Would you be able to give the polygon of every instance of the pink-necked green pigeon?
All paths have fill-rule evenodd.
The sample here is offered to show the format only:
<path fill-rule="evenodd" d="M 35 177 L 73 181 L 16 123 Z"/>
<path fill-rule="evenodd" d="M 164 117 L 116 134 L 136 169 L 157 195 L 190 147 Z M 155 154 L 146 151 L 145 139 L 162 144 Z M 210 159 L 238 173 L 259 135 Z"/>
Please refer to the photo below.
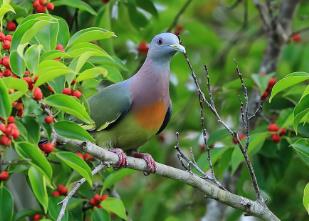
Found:
<path fill-rule="evenodd" d="M 89 107 L 92 118 L 96 125 L 95 139 L 98 145 L 109 148 L 118 155 L 119 159 L 118 166 L 126 166 L 126 156 L 122 150 L 128 151 L 136 149 L 145 143 L 154 135 L 159 133 L 166 127 L 171 115 L 171 106 L 169 92 L 170 61 L 173 55 L 178 51 L 185 53 L 185 48 L 180 44 L 177 36 L 171 33 L 161 33 L 153 38 L 150 44 L 147 56 L 144 63 L 137 73 L 127 80 L 114 84 L 105 88 L 97 93 L 89 99 Z M 148 154 L 136 153 L 135 157 L 143 158 L 147 162 L 148 172 L 156 172 L 156 167 L 153 158 Z"/>

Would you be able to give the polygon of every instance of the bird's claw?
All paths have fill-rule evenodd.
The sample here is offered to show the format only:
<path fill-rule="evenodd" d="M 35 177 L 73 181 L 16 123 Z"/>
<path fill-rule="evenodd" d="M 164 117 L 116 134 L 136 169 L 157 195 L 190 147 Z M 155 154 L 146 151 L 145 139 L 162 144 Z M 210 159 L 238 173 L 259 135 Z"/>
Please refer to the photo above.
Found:
<path fill-rule="evenodd" d="M 110 151 L 116 154 L 117 154 L 117 155 L 119 159 L 116 165 L 116 168 L 120 168 L 128 166 L 127 165 L 127 157 L 123 150 L 119 148 L 113 148 L 108 151 Z"/>
<path fill-rule="evenodd" d="M 139 158 L 145 160 L 145 161 L 147 165 L 147 171 L 144 171 L 144 175 L 147 176 L 152 173 L 155 173 L 157 169 L 157 168 L 156 164 L 153 158 L 150 154 L 144 153 L 135 152 L 134 154 L 133 152 L 133 156 L 137 158 Z"/>

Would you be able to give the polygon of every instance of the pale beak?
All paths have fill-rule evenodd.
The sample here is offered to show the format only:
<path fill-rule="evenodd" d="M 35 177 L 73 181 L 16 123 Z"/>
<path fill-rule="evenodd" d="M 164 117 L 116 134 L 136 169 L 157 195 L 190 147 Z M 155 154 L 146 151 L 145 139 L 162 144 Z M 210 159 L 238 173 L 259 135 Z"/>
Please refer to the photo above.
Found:
<path fill-rule="evenodd" d="M 173 44 L 168 46 L 172 47 L 174 50 L 181 52 L 182 53 L 186 53 L 185 47 L 179 44 Z"/>

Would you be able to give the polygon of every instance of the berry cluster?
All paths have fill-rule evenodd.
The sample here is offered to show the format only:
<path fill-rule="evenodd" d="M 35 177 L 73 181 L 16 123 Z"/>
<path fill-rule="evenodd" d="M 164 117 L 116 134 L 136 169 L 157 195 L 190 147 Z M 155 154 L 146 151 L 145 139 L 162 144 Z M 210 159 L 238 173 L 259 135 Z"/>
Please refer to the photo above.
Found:
<path fill-rule="evenodd" d="M 9 175 L 8 171 L 4 171 L 6 170 L 0 172 L 0 181 L 7 181 L 9 179 Z"/>
<path fill-rule="evenodd" d="M 52 143 L 48 143 L 50 142 L 46 143 L 43 143 L 39 145 L 40 149 L 46 154 L 48 154 L 52 152 L 53 152 L 53 151 L 55 147 L 56 146 Z"/>
<path fill-rule="evenodd" d="M 106 194 L 102 195 L 96 194 L 89 200 L 89 204 L 94 207 L 101 208 L 101 207 L 100 203 L 108 198 L 108 195 Z"/>
<path fill-rule="evenodd" d="M 37 13 L 45 13 L 47 10 L 50 11 L 54 10 L 54 4 L 50 2 L 47 0 L 36 0 L 33 2 L 33 6 Z"/>
<path fill-rule="evenodd" d="M 13 116 L 9 116 L 6 122 L 7 123 L 0 123 L 0 131 L 3 133 L 0 138 L 0 145 L 8 146 L 11 145 L 12 139 L 16 139 L 18 138 L 20 134 L 19 130 L 16 125 L 15 123 L 15 119 Z"/>
<path fill-rule="evenodd" d="M 56 187 L 58 188 L 53 192 L 52 193 L 53 196 L 55 197 L 62 196 L 66 196 L 68 192 L 68 190 L 66 186 L 62 184 L 60 184 Z"/>
<path fill-rule="evenodd" d="M 79 99 L 82 95 L 82 93 L 78 90 L 74 90 L 70 88 L 64 88 L 62 91 L 62 93 L 68 95 L 73 96 Z"/>
<path fill-rule="evenodd" d="M 2 32 L 0 32 L 0 40 L 2 43 L 2 49 L 8 51 L 9 51 L 11 47 L 12 35 L 8 34 L 9 35 L 6 35 Z"/>
<path fill-rule="evenodd" d="M 284 128 L 279 128 L 277 124 L 273 123 L 272 123 L 268 125 L 268 130 L 271 134 L 271 140 L 276 143 L 279 143 L 281 139 L 281 137 L 285 135 L 286 133 L 286 129 Z"/>
<path fill-rule="evenodd" d="M 76 155 L 82 159 L 86 161 L 90 161 L 94 160 L 94 157 L 92 155 L 88 153 L 84 153 L 84 154 L 80 152 L 77 152 Z"/>
<path fill-rule="evenodd" d="M 270 94 L 273 87 L 276 83 L 277 79 L 276 81 L 276 78 L 273 78 L 273 77 L 269 79 L 268 84 L 266 89 L 263 93 L 260 98 L 262 100 L 260 101 L 265 101 L 268 97 Z"/>

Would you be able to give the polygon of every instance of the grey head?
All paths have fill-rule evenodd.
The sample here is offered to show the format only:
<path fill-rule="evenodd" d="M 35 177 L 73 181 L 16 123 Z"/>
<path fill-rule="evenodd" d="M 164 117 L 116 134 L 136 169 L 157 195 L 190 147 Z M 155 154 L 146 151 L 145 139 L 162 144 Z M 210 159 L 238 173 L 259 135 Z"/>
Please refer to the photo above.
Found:
<path fill-rule="evenodd" d="M 180 44 L 178 37 L 172 33 L 162 33 L 157 35 L 152 39 L 152 40 L 150 44 L 147 57 L 151 58 L 152 61 L 159 61 L 163 62 L 166 61 L 170 61 L 171 57 L 177 52 L 185 53 L 186 52 L 184 47 Z"/>

